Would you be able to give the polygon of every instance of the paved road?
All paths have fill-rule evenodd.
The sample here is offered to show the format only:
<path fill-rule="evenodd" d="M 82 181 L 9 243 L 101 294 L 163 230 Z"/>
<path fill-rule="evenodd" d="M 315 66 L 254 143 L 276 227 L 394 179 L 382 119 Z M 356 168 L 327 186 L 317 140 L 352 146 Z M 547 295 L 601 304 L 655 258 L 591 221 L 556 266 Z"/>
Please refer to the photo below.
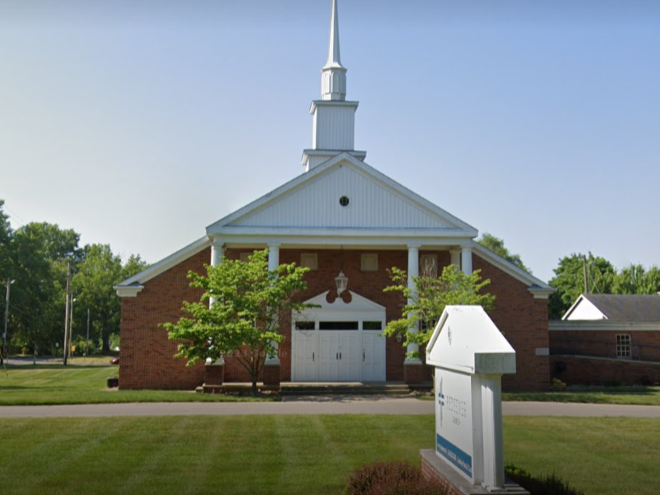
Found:
<path fill-rule="evenodd" d="M 435 403 L 410 398 L 372 397 L 341 397 L 287 397 L 281 402 L 253 403 L 145 403 L 43 406 L 0 406 L 0 418 L 19 417 L 96 417 L 129 416 L 215 415 L 255 415 L 332 414 L 389 414 L 420 415 L 433 414 Z M 503 415 L 546 416 L 565 416 L 598 417 L 618 416 L 660 418 L 660 406 L 632 406 L 581 404 L 570 404 L 539 402 L 508 402 L 503 404 Z"/>

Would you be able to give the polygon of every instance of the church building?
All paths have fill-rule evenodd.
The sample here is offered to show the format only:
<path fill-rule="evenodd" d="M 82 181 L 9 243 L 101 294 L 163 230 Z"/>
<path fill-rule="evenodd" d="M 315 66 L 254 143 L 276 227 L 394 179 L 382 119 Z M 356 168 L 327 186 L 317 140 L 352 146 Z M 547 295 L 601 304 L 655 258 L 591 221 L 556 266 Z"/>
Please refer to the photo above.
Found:
<path fill-rule="evenodd" d="M 268 249 L 269 268 L 274 269 L 280 263 L 295 263 L 309 268 L 306 291 L 298 297 L 319 306 L 280 322 L 286 340 L 279 346 L 278 356 L 266 362 L 263 380 L 276 382 L 398 382 L 417 383 L 430 377 L 430 370 L 419 360 L 406 359 L 406 351 L 397 337 L 385 338 L 382 333 L 388 321 L 400 318 L 404 301 L 399 293 L 382 291 L 391 284 L 387 270 L 393 266 L 407 271 L 410 276 L 441 272 L 443 267 L 454 263 L 466 273 L 479 269 L 483 278 L 492 281 L 485 289 L 497 296 L 491 317 L 516 351 L 517 373 L 502 379 L 505 390 L 543 390 L 550 382 L 547 299 L 553 288 L 474 242 L 479 231 L 385 175 L 366 162 L 366 152 L 354 149 L 354 124 L 358 101 L 347 100 L 347 70 L 341 63 L 336 0 L 333 0 L 328 59 L 322 70 L 322 96 L 311 104 L 313 135 L 311 148 L 303 151 L 304 173 L 207 227 L 204 236 L 115 287 L 122 300 L 120 389 L 193 389 L 205 381 L 205 363 L 187 367 L 184 359 L 175 359 L 176 345 L 158 324 L 179 320 L 183 301 L 198 301 L 202 292 L 189 286 L 188 272 L 205 273 L 204 264 L 216 265 L 226 259 L 245 259 L 255 250 Z M 224 364 L 224 382 L 246 382 L 250 378 L 234 359 L 227 357 Z"/>

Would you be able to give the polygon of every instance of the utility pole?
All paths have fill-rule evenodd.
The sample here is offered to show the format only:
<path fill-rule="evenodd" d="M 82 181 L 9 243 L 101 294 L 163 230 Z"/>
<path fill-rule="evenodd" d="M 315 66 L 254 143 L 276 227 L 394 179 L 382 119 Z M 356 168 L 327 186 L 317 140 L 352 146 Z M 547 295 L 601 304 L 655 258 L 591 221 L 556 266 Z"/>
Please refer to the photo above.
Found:
<path fill-rule="evenodd" d="M 64 343 L 63 352 L 63 365 L 66 366 L 67 365 L 68 353 L 69 329 L 70 318 L 69 314 L 70 308 L 70 296 L 71 268 L 71 264 L 70 260 L 67 260 L 67 271 L 66 290 L 65 313 Z"/>
<path fill-rule="evenodd" d="M 70 315 L 69 328 L 69 343 L 67 353 L 68 351 L 68 357 L 71 358 L 71 347 L 73 332 L 73 304 L 76 300 L 76 298 L 73 298 L 71 293 L 70 302 L 70 310 L 69 317 Z"/>
<path fill-rule="evenodd" d="M 587 294 L 588 295 L 590 291 L 589 288 L 588 270 L 588 266 L 586 257 L 584 257 L 583 260 L 584 277 L 585 289 L 585 294 Z"/>
<path fill-rule="evenodd" d="M 87 331 L 86 336 L 85 353 L 86 357 L 89 353 L 89 341 L 90 321 L 90 310 L 88 307 L 87 316 Z"/>
<path fill-rule="evenodd" d="M 0 363 L 4 364 L 6 358 L 7 340 L 8 320 L 9 312 L 10 290 L 11 285 L 15 282 L 15 280 L 7 279 L 6 285 L 6 300 L 4 320 L 4 330 L 2 342 L 2 347 L 0 355 Z"/>

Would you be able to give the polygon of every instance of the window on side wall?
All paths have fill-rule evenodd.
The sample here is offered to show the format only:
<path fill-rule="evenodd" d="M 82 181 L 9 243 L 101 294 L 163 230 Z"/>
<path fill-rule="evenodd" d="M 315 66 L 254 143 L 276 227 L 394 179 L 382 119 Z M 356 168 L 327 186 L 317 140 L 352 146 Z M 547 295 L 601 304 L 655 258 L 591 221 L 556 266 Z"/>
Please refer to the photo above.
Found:
<path fill-rule="evenodd" d="M 616 334 L 616 354 L 617 358 L 631 358 L 631 336 L 628 334 Z"/>

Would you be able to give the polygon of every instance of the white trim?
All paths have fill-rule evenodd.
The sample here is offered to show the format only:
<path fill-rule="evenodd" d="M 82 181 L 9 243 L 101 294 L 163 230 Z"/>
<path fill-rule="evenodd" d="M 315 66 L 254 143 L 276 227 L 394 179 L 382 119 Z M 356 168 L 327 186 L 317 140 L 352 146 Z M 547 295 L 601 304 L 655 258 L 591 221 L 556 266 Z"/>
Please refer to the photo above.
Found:
<path fill-rule="evenodd" d="M 117 295 L 121 298 L 127 297 L 128 298 L 133 298 L 137 297 L 138 293 L 144 289 L 143 285 L 119 286 L 112 287 L 116 290 Z"/>
<path fill-rule="evenodd" d="M 585 332 L 595 331 L 614 332 L 637 331 L 660 332 L 660 322 L 627 322 L 604 320 L 551 320 L 549 323 L 549 331 L 562 331 Z"/>
<path fill-rule="evenodd" d="M 141 272 L 121 282 L 114 288 L 118 291 L 123 290 L 129 286 L 137 284 L 143 284 L 161 274 L 185 260 L 197 254 L 210 246 L 212 242 L 205 236 L 192 243 L 160 261 Z"/>
<path fill-rule="evenodd" d="M 523 270 L 507 260 L 489 250 L 477 242 L 473 240 L 473 253 L 477 255 L 516 279 L 524 283 L 529 287 L 528 291 L 533 294 L 536 299 L 545 299 L 556 290 L 546 283 Z"/>

